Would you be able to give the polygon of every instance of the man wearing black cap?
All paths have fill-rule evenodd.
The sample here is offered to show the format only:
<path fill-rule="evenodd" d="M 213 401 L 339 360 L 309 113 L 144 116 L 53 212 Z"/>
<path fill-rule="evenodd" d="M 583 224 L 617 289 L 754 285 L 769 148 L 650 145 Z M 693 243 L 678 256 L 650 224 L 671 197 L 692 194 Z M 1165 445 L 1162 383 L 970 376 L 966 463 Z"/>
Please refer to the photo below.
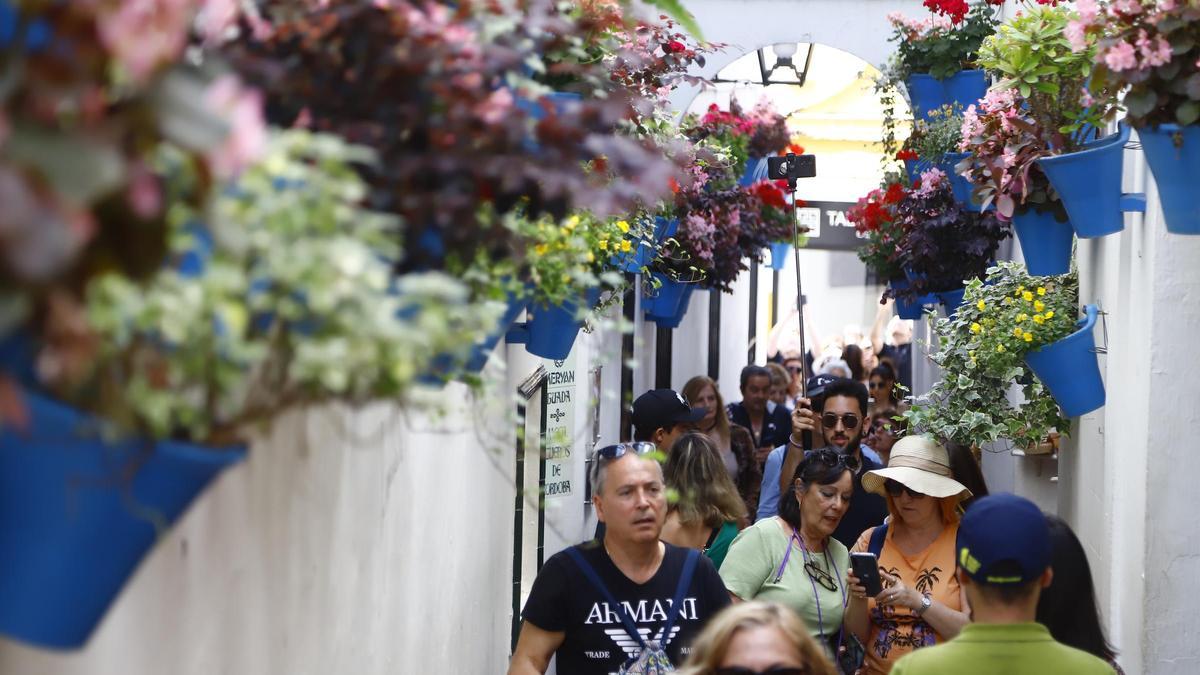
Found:
<path fill-rule="evenodd" d="M 915 651 L 896 662 L 891 675 L 1007 675 L 1011 673 L 1036 673 L 1040 675 L 1112 675 L 1114 669 L 1100 658 L 1055 641 L 1046 627 L 1034 621 L 1040 590 L 1048 586 L 1052 580 L 1050 535 L 1043 513 L 1029 500 L 1010 494 L 997 494 L 978 499 L 962 518 L 957 535 L 958 567 L 956 574 L 969 602 L 973 623 L 966 625 L 957 637 L 941 645 Z"/>
<path fill-rule="evenodd" d="M 695 423 L 704 417 L 707 412 L 705 408 L 693 408 L 682 395 L 671 389 L 656 389 L 645 392 L 633 402 L 632 421 L 634 428 L 634 440 L 654 443 L 660 452 L 667 453 L 676 439 L 683 434 L 693 429 Z"/>

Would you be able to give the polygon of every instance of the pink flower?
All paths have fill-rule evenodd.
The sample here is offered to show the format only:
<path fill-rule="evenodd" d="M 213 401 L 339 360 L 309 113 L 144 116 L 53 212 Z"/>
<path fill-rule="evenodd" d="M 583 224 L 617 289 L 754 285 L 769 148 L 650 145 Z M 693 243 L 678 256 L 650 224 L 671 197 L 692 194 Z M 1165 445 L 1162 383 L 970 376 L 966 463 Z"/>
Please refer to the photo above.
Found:
<path fill-rule="evenodd" d="M 1172 54 L 1172 50 L 1170 45 L 1162 36 L 1156 36 L 1155 41 L 1150 40 L 1144 31 L 1142 31 L 1137 42 L 1137 46 L 1142 58 L 1144 66 L 1154 67 L 1164 65 L 1170 62 Z"/>
<path fill-rule="evenodd" d="M 187 31 L 194 9 L 193 0 L 125 0 L 117 3 L 105 3 L 100 6 L 97 24 L 100 39 L 116 60 L 136 82 L 142 82 L 149 78 L 158 67 L 179 57 L 185 45 Z"/>
<path fill-rule="evenodd" d="M 207 42 L 213 42 L 219 39 L 236 20 L 239 12 L 238 0 L 202 0 L 203 7 L 199 19 L 199 29 L 201 34 Z"/>
<path fill-rule="evenodd" d="M 233 178 L 243 169 L 262 156 L 267 142 L 267 131 L 263 113 L 263 97 L 259 91 L 244 86 L 235 75 L 229 74 L 220 77 L 210 85 L 204 96 L 204 104 L 207 109 L 225 119 L 230 128 L 229 134 L 221 145 L 212 149 L 205 155 L 215 175 L 223 179 Z"/>
<path fill-rule="evenodd" d="M 1104 60 L 1107 66 L 1114 72 L 1118 72 L 1137 68 L 1137 63 L 1136 52 L 1133 46 L 1124 41 L 1119 41 L 1104 54 Z"/>
<path fill-rule="evenodd" d="M 1095 100 L 1090 93 L 1086 87 L 1081 87 L 1080 105 L 1084 107 L 1089 107 L 1095 104 Z"/>
<path fill-rule="evenodd" d="M 513 108 L 513 96 L 508 88 L 504 87 L 495 90 L 482 102 L 476 105 L 475 112 L 486 124 L 493 125 L 498 124 Z"/>
<path fill-rule="evenodd" d="M 1083 23 L 1091 23 L 1097 16 L 1099 12 L 1099 8 L 1095 0 L 1076 0 L 1075 8 L 1079 15 L 1080 19 Z"/>
<path fill-rule="evenodd" d="M 129 204 L 134 213 L 141 218 L 146 219 L 152 218 L 161 212 L 163 205 L 162 193 L 157 178 L 141 161 L 137 161 L 131 165 L 129 181 L 126 191 L 126 196 Z"/>
<path fill-rule="evenodd" d="M 1073 20 L 1068 22 L 1067 26 L 1064 32 L 1073 52 L 1079 52 L 1087 49 L 1086 28 L 1086 24 L 1082 21 L 1077 21 Z"/>
<path fill-rule="evenodd" d="M 1140 0 L 1116 0 L 1110 7 L 1110 13 L 1117 13 L 1129 16 L 1140 14 L 1142 9 Z"/>

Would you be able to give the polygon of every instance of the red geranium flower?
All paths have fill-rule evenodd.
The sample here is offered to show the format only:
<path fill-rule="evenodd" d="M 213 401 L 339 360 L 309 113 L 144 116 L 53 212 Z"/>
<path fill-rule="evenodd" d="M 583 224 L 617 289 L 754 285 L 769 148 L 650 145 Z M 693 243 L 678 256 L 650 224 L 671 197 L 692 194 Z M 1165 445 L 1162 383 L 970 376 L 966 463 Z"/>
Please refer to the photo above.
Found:
<path fill-rule="evenodd" d="M 898 183 L 890 183 L 884 196 L 884 202 L 888 204 L 894 204 L 899 202 L 904 196 L 904 189 L 902 185 Z"/>
<path fill-rule="evenodd" d="M 678 41 L 670 41 L 666 46 L 666 51 L 670 53 L 677 53 L 682 52 L 686 50 L 686 46 L 682 43 Z"/>
<path fill-rule="evenodd" d="M 918 155 L 915 151 L 906 149 L 907 150 L 902 150 L 896 154 L 896 160 L 910 160 L 914 161 L 918 159 Z"/>

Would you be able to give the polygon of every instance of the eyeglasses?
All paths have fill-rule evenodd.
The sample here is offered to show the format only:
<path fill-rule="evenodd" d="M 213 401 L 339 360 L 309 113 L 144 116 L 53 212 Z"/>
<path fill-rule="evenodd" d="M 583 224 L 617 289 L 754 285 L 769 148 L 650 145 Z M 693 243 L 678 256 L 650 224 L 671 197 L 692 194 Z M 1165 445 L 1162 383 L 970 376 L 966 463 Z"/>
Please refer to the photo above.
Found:
<path fill-rule="evenodd" d="M 804 568 L 809 577 L 818 584 L 827 590 L 834 592 L 838 591 L 839 587 L 833 577 L 825 570 L 818 566 L 814 560 L 810 559 L 805 563 Z"/>
<path fill-rule="evenodd" d="M 922 498 L 928 496 L 923 493 L 918 492 L 899 482 L 888 478 L 885 482 L 885 491 L 891 496 L 895 498 L 906 492 L 912 498 Z"/>
<path fill-rule="evenodd" d="M 793 374 L 797 374 L 803 371 L 803 366 L 786 366 L 786 368 L 789 372 Z"/>
<path fill-rule="evenodd" d="M 856 473 L 860 467 L 860 463 L 857 456 L 848 454 L 843 454 L 827 447 L 806 452 L 804 458 L 805 462 L 814 461 L 827 465 L 835 469 L 839 467 L 849 470 Z"/>
<path fill-rule="evenodd" d="M 789 665 L 775 665 L 765 670 L 751 670 L 743 665 L 733 665 L 729 668 L 719 668 L 715 670 L 716 675 L 809 675 L 809 668 L 794 668 Z"/>
<path fill-rule="evenodd" d="M 884 381 L 870 381 L 867 386 L 871 389 L 886 389 Z"/>
<path fill-rule="evenodd" d="M 860 419 L 857 415 L 849 413 L 839 415 L 835 413 L 824 413 L 821 418 L 822 426 L 828 429 L 834 429 L 840 419 L 846 429 L 856 428 L 860 424 Z"/>
<path fill-rule="evenodd" d="M 630 442 L 611 445 L 600 448 L 596 452 L 596 459 L 606 461 L 618 459 L 628 453 L 633 453 L 639 455 L 646 455 L 657 451 L 657 446 L 653 443 L 641 441 L 639 442 Z"/>

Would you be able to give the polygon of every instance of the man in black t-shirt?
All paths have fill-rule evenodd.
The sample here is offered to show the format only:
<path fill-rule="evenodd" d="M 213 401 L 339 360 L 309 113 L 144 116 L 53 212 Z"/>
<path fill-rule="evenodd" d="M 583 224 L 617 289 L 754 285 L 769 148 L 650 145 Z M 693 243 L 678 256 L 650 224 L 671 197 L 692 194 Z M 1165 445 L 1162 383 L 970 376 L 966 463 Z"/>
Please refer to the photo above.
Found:
<path fill-rule="evenodd" d="M 593 500 L 598 516 L 606 525 L 605 538 L 575 547 L 618 603 L 624 607 L 644 640 L 667 641 L 666 651 L 675 665 L 681 665 L 690 651 L 689 644 L 710 617 L 731 602 L 711 561 L 701 555 L 680 604 L 682 611 L 676 618 L 670 635 L 662 636 L 689 550 L 659 541 L 667 507 L 661 465 L 637 453 L 654 450 L 652 444 L 625 444 L 599 450 L 592 468 Z M 641 651 L 638 639 L 627 632 L 619 612 L 593 584 L 566 550 L 547 559 L 536 579 L 522 614 L 523 624 L 508 673 L 512 675 L 544 674 L 552 656 L 557 658 L 557 672 L 566 675 L 610 675 Z"/>

